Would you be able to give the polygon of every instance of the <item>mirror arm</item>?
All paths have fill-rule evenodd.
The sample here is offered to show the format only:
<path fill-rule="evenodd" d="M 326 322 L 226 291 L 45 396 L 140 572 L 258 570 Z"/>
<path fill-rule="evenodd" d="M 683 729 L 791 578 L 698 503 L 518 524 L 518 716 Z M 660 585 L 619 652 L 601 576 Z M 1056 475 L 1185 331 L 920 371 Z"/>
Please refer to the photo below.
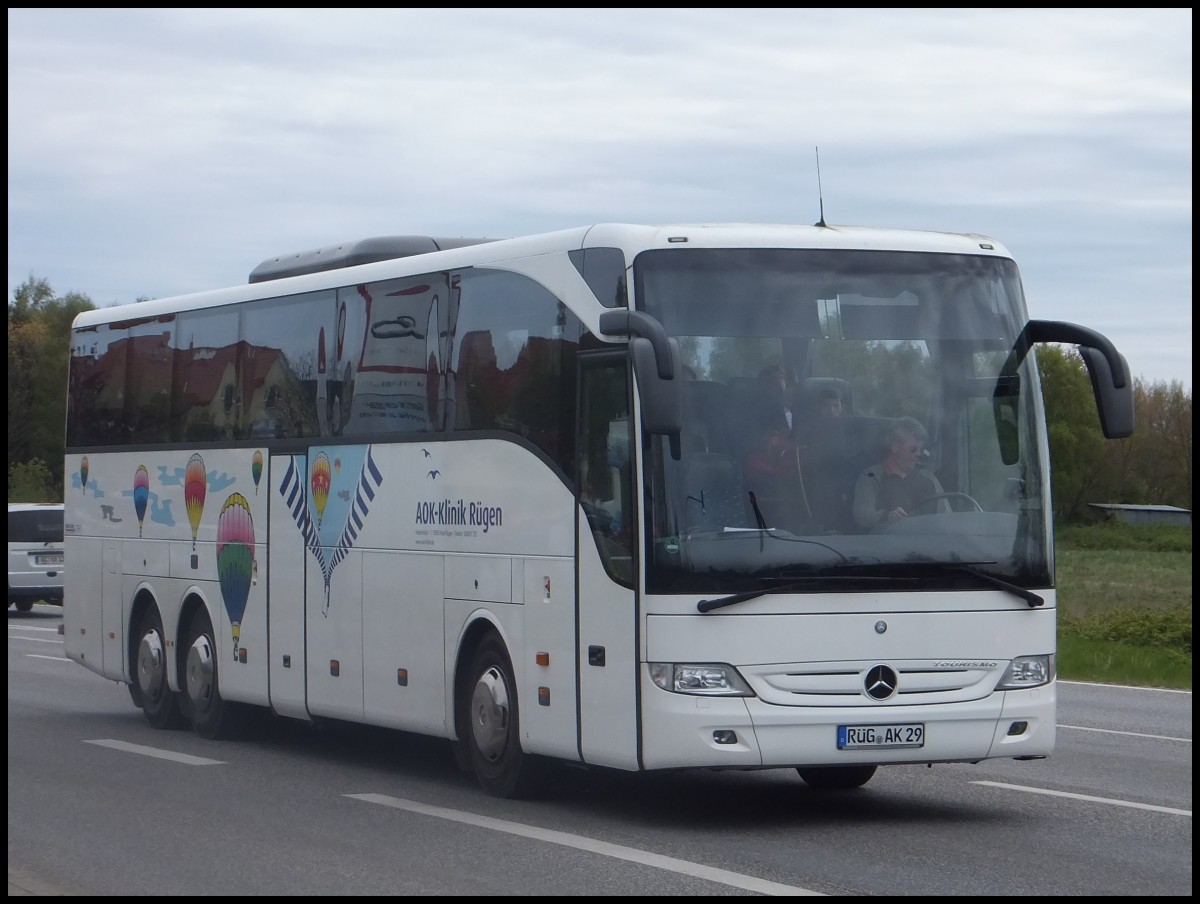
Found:
<path fill-rule="evenodd" d="M 669 380 L 675 377 L 667 334 L 658 320 L 645 312 L 622 310 L 603 311 L 599 319 L 599 326 L 602 333 L 613 336 L 638 336 L 648 339 L 652 344 L 658 374 L 661 379 Z"/>

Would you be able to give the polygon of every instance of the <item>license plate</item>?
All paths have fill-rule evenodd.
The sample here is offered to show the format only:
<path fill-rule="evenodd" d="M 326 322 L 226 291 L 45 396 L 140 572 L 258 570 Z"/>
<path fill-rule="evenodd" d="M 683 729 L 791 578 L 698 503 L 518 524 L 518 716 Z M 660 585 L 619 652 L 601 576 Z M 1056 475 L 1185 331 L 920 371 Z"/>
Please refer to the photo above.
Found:
<path fill-rule="evenodd" d="M 36 565 L 62 565 L 64 561 L 63 553 L 55 554 L 37 555 L 33 558 Z"/>
<path fill-rule="evenodd" d="M 846 750 L 863 749 L 919 748 L 923 746 L 924 738 L 924 723 L 911 723 L 905 724 L 853 725 L 837 726 L 837 748 Z"/>

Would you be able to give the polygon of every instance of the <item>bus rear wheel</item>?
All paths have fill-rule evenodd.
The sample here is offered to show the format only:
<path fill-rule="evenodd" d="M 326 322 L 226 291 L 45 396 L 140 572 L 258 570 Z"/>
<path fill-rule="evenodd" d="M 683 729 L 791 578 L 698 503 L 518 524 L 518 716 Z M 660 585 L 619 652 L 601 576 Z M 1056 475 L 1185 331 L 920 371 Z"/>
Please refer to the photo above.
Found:
<path fill-rule="evenodd" d="M 187 712 L 195 733 L 207 739 L 214 740 L 232 737 L 240 728 L 242 714 L 240 705 L 223 700 L 219 691 L 219 674 L 217 648 L 210 619 L 205 609 L 200 607 L 192 617 L 187 635 L 184 686 Z"/>
<path fill-rule="evenodd" d="M 167 678 L 166 649 L 162 622 L 157 608 L 151 605 L 144 612 L 139 623 L 134 682 L 131 686 L 131 697 L 141 708 L 149 724 L 158 729 L 170 729 L 183 727 L 185 723 L 180 710 L 177 695 L 170 689 Z"/>
<path fill-rule="evenodd" d="M 540 788 L 540 768 L 535 759 L 522 751 L 520 741 L 518 696 L 512 665 L 503 643 L 496 633 L 488 633 L 475 649 L 466 682 L 461 682 L 457 709 L 459 720 L 458 731 L 462 757 L 469 765 L 481 787 L 491 795 L 504 798 L 528 797 Z"/>
<path fill-rule="evenodd" d="M 841 790 L 857 788 L 867 783 L 873 777 L 878 767 L 874 765 L 856 765 L 854 766 L 843 766 L 798 768 L 797 772 L 806 784 L 813 788 L 825 790 Z"/>

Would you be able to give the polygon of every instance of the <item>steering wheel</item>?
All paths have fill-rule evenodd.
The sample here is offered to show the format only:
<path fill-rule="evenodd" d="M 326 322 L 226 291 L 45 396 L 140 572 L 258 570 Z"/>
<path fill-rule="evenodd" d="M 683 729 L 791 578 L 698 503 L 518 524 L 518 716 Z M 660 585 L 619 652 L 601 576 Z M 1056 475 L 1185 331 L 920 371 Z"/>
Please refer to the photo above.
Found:
<path fill-rule="evenodd" d="M 968 494 L 960 492 L 946 492 L 929 496 L 921 500 L 913 509 L 918 509 L 926 504 L 942 500 L 961 499 L 969 503 L 973 511 L 982 512 L 985 510 L 973 497 Z"/>

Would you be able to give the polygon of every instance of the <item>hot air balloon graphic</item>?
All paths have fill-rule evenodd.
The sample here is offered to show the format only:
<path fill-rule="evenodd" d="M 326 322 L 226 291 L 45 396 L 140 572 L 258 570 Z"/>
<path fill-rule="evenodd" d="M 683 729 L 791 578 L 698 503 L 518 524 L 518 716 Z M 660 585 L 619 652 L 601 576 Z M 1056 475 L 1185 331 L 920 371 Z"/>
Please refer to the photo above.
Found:
<path fill-rule="evenodd" d="M 191 456 L 185 472 L 184 483 L 184 493 L 186 509 L 191 527 L 193 544 L 193 551 L 195 551 L 197 535 L 204 506 L 207 488 L 207 478 L 203 458 L 197 453 Z"/>
<path fill-rule="evenodd" d="M 82 489 L 85 495 L 86 494 L 88 473 L 89 473 L 89 464 L 87 456 L 83 456 L 80 465 L 80 473 Z"/>
<path fill-rule="evenodd" d="M 320 527 L 330 488 L 331 480 L 330 462 L 325 452 L 319 452 L 314 460 L 312 468 L 311 479 L 312 496 L 317 515 L 317 523 Z"/>
<path fill-rule="evenodd" d="M 139 537 L 142 537 L 142 528 L 149 496 L 149 474 L 145 465 L 139 465 L 135 472 L 133 487 L 133 498 L 135 511 L 139 525 Z"/>
<path fill-rule="evenodd" d="M 335 475 L 340 474 L 342 463 L 340 458 L 335 458 L 334 463 L 334 471 Z"/>
<path fill-rule="evenodd" d="M 255 493 L 257 494 L 263 468 L 263 456 L 261 451 L 256 450 L 252 459 L 252 477 L 255 487 Z"/>
<path fill-rule="evenodd" d="M 247 501 L 240 493 L 232 493 L 222 506 L 217 525 L 216 558 L 220 590 L 231 625 L 233 645 L 233 658 L 237 662 L 240 642 L 240 624 L 243 617 L 255 568 L 255 548 L 253 522 Z"/>

